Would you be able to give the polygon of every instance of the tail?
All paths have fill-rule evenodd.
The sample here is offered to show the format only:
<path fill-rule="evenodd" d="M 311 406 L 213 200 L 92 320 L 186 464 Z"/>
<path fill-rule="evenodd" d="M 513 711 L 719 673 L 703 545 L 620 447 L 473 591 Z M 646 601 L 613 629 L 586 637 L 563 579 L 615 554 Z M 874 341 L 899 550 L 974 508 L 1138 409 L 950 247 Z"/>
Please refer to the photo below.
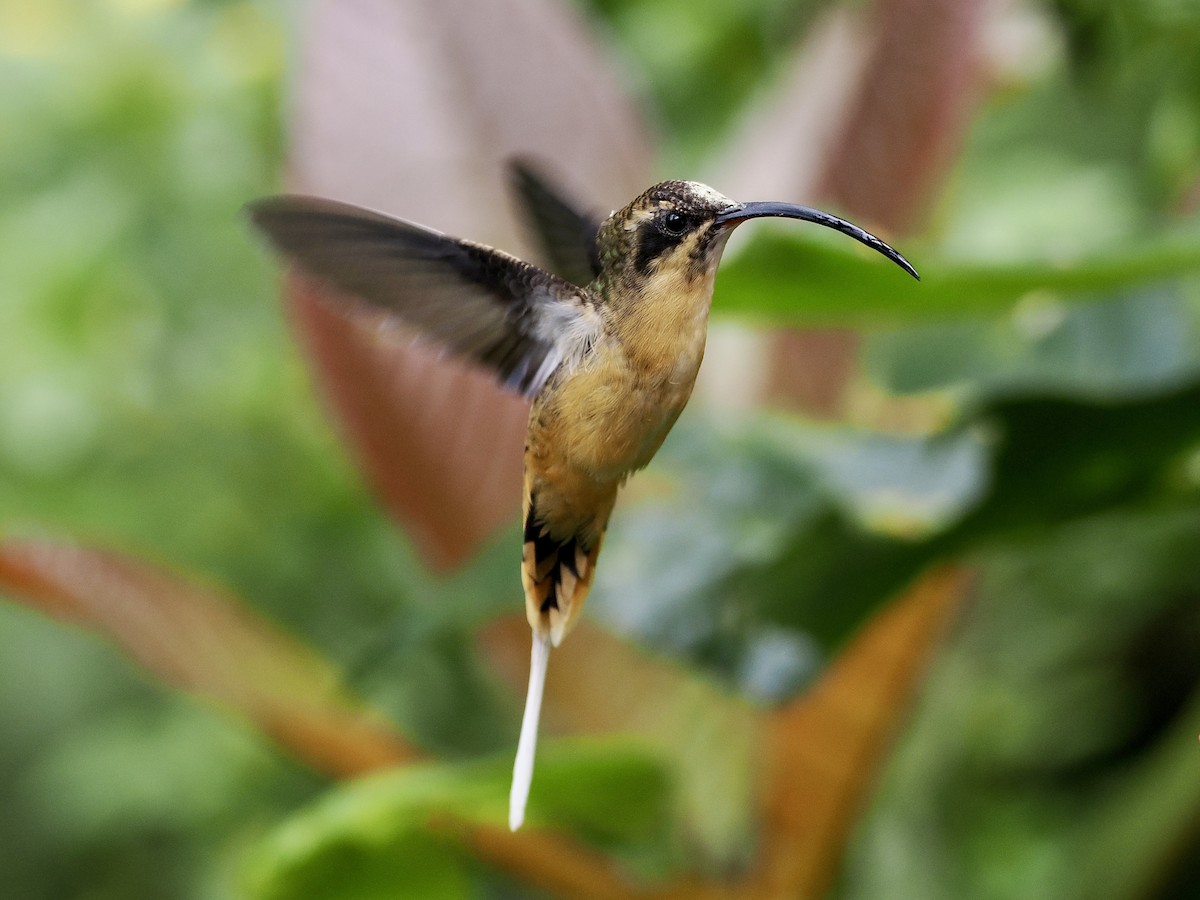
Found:
<path fill-rule="evenodd" d="M 518 830 L 523 823 L 527 801 L 532 779 L 542 699 L 550 648 L 548 636 L 535 634 L 533 638 L 529 683 L 526 703 L 514 766 L 510 797 L 509 824 L 512 831 Z"/>
<path fill-rule="evenodd" d="M 559 644 L 580 613 L 591 586 L 604 530 L 615 499 L 616 486 L 595 492 L 581 505 L 590 512 L 582 524 L 575 518 L 563 515 L 559 496 L 551 492 L 549 506 L 555 520 L 570 537 L 560 538 L 543 517 L 546 509 L 539 509 L 538 496 L 527 471 L 522 578 L 526 600 L 527 616 L 533 631 L 530 677 L 510 796 L 509 825 L 514 832 L 522 825 L 533 771 L 542 696 L 551 647 Z"/>
<path fill-rule="evenodd" d="M 589 524 L 587 532 L 579 529 L 564 539 L 555 535 L 539 514 L 537 495 L 531 492 L 528 497 L 525 515 L 522 578 L 525 594 L 528 620 L 536 636 L 549 638 L 553 646 L 558 646 L 579 615 L 590 590 L 611 502 Z"/>

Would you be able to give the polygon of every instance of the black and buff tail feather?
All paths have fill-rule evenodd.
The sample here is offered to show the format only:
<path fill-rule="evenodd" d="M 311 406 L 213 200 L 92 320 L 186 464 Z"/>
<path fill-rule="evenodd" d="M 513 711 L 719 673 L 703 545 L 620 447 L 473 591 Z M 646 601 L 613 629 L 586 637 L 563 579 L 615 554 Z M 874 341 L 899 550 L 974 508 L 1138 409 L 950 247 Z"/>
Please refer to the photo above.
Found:
<path fill-rule="evenodd" d="M 566 538 L 557 538 L 539 516 L 536 495 L 530 494 L 525 515 L 522 578 L 526 597 L 527 613 L 531 626 L 537 634 L 549 637 L 556 647 L 579 615 L 592 583 L 595 565 L 603 535 L 602 530 L 589 540 L 576 533 Z"/>

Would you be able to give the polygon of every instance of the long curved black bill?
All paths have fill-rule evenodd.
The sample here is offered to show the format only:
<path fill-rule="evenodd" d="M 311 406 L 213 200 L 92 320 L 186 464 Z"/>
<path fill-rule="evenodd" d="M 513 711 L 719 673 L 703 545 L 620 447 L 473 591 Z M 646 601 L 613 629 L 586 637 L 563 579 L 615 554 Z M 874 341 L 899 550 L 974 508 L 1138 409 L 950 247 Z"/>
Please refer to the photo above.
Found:
<path fill-rule="evenodd" d="M 716 225 L 735 225 L 752 218 L 767 217 L 793 218 L 816 223 L 836 230 L 883 254 L 919 281 L 920 276 L 913 266 L 898 252 L 879 238 L 843 219 L 813 208 L 785 203 L 768 201 L 746 203 L 720 214 L 715 220 Z"/>

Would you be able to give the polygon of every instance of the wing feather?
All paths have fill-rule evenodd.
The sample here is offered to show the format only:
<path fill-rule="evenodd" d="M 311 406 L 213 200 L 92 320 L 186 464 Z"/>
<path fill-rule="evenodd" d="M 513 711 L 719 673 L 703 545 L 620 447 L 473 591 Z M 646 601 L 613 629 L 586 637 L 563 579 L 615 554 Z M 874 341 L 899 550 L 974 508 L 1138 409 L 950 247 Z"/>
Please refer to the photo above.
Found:
<path fill-rule="evenodd" d="M 356 206 L 314 197 L 278 196 L 255 201 L 248 208 L 253 223 L 266 234 L 275 248 L 305 271 L 374 309 L 391 315 L 463 357 L 493 369 L 506 387 L 534 397 L 565 358 L 575 362 L 597 336 L 600 322 L 583 289 L 493 248 L 450 237 L 419 225 Z"/>
<path fill-rule="evenodd" d="M 597 238 L 602 218 L 585 211 L 567 197 L 543 174 L 535 163 L 526 159 L 515 159 L 510 164 L 510 183 L 528 227 L 537 240 L 551 270 L 557 275 L 576 285 L 588 285 L 599 274 L 600 266 Z"/>

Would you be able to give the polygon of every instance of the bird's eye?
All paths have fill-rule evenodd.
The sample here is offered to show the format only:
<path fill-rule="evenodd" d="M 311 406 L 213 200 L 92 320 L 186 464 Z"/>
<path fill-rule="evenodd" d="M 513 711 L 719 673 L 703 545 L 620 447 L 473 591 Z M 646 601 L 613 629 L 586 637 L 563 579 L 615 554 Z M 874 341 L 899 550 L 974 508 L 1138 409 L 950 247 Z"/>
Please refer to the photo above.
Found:
<path fill-rule="evenodd" d="M 662 217 L 661 222 L 662 229 L 669 234 L 677 236 L 683 234 L 687 227 L 687 223 L 685 217 L 681 214 L 672 210 Z"/>

